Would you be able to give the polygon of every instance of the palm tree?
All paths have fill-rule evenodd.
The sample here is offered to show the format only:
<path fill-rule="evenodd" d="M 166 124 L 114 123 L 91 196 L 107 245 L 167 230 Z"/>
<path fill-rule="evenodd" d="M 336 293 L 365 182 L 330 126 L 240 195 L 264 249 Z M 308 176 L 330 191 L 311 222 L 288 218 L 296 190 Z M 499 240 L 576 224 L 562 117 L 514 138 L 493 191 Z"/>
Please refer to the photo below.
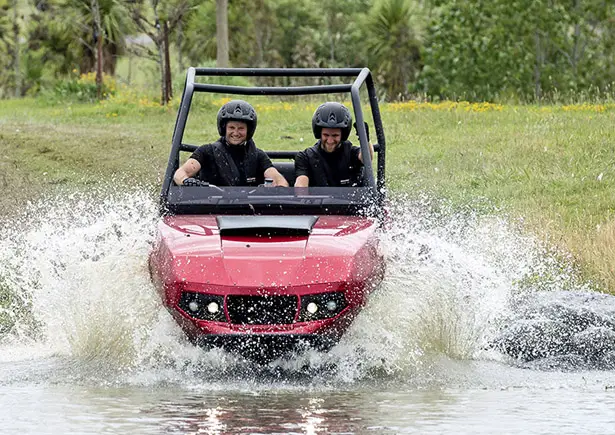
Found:
<path fill-rule="evenodd" d="M 369 38 L 367 44 L 370 55 L 370 65 L 375 72 L 377 77 L 382 76 L 388 99 L 395 99 L 406 96 L 409 91 L 408 86 L 414 79 L 420 68 L 420 46 L 412 26 L 413 13 L 408 0 L 385 0 L 372 10 L 368 19 Z"/>
<path fill-rule="evenodd" d="M 124 37 L 131 32 L 133 27 L 128 10 L 122 0 L 67 0 L 64 7 L 67 15 L 71 17 L 72 26 L 83 47 L 83 55 L 80 67 L 81 72 L 86 72 L 94 70 L 97 57 L 105 57 L 102 63 L 102 69 L 109 74 L 114 75 L 117 57 L 124 49 Z M 101 40 L 103 56 L 97 56 L 98 48 L 92 43 Z M 96 16 L 101 19 L 98 24 Z M 99 33 L 103 38 L 98 38 Z"/>

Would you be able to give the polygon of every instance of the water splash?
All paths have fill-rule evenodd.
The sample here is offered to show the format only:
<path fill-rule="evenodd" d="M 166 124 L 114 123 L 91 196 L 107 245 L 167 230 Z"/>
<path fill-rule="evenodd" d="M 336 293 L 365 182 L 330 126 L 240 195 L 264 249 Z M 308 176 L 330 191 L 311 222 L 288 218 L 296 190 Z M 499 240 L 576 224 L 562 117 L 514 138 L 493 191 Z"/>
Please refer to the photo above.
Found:
<path fill-rule="evenodd" d="M 535 239 L 519 230 L 505 218 L 446 206 L 440 201 L 398 199 L 381 242 L 387 261 L 387 276 L 340 344 L 326 354 L 311 351 L 261 367 L 218 350 L 206 352 L 189 344 L 164 309 L 148 277 L 147 262 L 158 216 L 155 202 L 141 189 L 128 192 L 88 194 L 72 193 L 30 205 L 21 218 L 3 224 L 0 247 L 0 362 L 37 358 L 57 358 L 53 376 L 84 382 L 154 385 L 165 383 L 197 384 L 207 382 L 210 389 L 232 378 L 237 388 L 252 389 L 255 382 L 311 385 L 407 381 L 442 382 L 444 367 L 452 361 L 492 360 L 517 363 L 520 357 L 499 344 L 511 322 L 528 312 L 518 304 L 526 295 L 547 291 L 552 294 L 570 290 L 585 293 L 589 290 L 576 280 L 573 269 Z M 585 349 L 600 341 L 598 332 L 585 342 Z"/>
<path fill-rule="evenodd" d="M 530 293 L 518 298 L 514 303 L 514 308 L 505 320 L 501 333 L 492 343 L 495 348 L 513 357 L 516 364 L 528 368 L 572 370 L 589 368 L 606 369 L 615 369 L 615 298 L 611 295 L 592 292 L 571 291 L 567 292 L 544 292 Z"/>
<path fill-rule="evenodd" d="M 73 355 L 83 360 L 95 358 L 129 360 L 143 327 L 149 325 L 157 308 L 147 276 L 146 261 L 153 235 L 155 204 L 142 193 L 136 191 L 122 194 L 74 193 L 61 197 L 50 198 L 31 205 L 19 219 L 6 223 L 0 243 L 0 262 L 3 266 L 3 274 L 0 278 L 4 297 L 1 341 L 6 344 L 15 343 L 30 344 L 43 342 L 53 353 Z"/>
<path fill-rule="evenodd" d="M 340 344 L 326 355 L 309 355 L 291 362 L 296 370 L 303 364 L 311 367 L 330 366 L 335 368 L 337 382 L 348 382 L 369 379 L 413 379 L 417 382 L 441 382 L 446 378 L 443 373 L 452 361 L 487 360 L 516 364 L 518 356 L 497 345 L 512 317 L 520 315 L 519 302 L 531 294 L 541 293 L 548 299 L 553 295 L 573 291 L 592 295 L 589 286 L 581 282 L 564 252 L 556 252 L 536 238 L 525 233 L 510 220 L 500 215 L 475 213 L 473 208 L 462 210 L 428 198 L 411 201 L 397 198 L 388 227 L 382 236 L 382 247 L 386 255 L 387 273 L 382 286 L 372 297 Z M 609 300 L 615 307 L 615 297 Z"/>

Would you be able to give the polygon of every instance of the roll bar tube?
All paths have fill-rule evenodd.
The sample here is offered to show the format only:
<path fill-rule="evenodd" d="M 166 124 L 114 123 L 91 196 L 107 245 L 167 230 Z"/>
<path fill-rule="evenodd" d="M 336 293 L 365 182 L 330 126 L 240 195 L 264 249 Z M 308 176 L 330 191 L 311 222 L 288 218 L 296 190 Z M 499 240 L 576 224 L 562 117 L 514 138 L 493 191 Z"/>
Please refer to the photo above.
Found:
<path fill-rule="evenodd" d="M 343 93 L 350 93 L 353 106 L 363 161 L 366 167 L 371 168 L 372 163 L 360 98 L 360 87 L 366 84 L 377 140 L 374 149 L 377 153 L 377 180 L 374 180 L 373 171 L 365 171 L 367 184 L 376 189 L 380 204 L 384 203 L 385 193 L 385 137 L 372 75 L 368 68 L 200 68 L 190 67 L 187 72 L 184 88 L 172 138 L 171 151 L 161 191 L 161 204 L 164 208 L 175 170 L 179 167 L 180 151 L 192 150 L 195 146 L 182 143 L 183 137 L 194 92 L 221 93 L 244 95 L 305 95 Z M 353 84 L 281 87 L 257 87 L 196 83 L 194 78 L 200 76 L 239 76 L 262 77 L 355 77 Z M 281 151 L 275 155 L 289 157 L 294 153 Z"/>

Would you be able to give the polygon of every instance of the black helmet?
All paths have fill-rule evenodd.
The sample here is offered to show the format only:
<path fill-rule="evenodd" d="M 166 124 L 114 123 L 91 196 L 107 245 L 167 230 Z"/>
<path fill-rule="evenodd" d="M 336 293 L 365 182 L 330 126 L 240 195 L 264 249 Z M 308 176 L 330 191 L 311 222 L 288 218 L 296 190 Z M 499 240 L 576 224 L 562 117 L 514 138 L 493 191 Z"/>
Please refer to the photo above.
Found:
<path fill-rule="evenodd" d="M 255 109 L 248 103 L 242 100 L 232 100 L 223 105 L 220 109 L 217 115 L 217 125 L 219 134 L 222 136 L 226 136 L 226 125 L 228 121 L 240 121 L 247 124 L 247 140 L 251 139 L 255 131 L 257 123 L 257 117 Z"/>
<path fill-rule="evenodd" d="M 326 102 L 318 107 L 314 113 L 312 120 L 312 128 L 316 139 L 321 139 L 321 134 L 322 128 L 340 128 L 341 130 L 342 141 L 346 141 L 349 136 L 351 131 L 352 119 L 350 112 L 343 104 L 335 102 Z"/>

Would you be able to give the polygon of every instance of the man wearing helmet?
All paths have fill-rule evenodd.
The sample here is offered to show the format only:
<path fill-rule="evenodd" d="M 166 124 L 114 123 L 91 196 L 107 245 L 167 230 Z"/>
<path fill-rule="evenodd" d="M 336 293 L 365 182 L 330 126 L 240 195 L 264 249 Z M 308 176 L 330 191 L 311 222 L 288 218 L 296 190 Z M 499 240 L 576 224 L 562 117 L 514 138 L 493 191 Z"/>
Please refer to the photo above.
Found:
<path fill-rule="evenodd" d="M 257 124 L 257 117 L 254 108 L 248 103 L 242 100 L 232 100 L 222 106 L 217 115 L 217 123 L 218 131 L 221 137 L 216 142 L 200 146 L 191 156 L 175 173 L 173 178 L 176 185 L 197 186 L 211 184 L 219 186 L 236 186 L 259 185 L 264 183 L 265 178 L 271 178 L 274 186 L 288 186 L 286 179 L 278 172 L 265 152 L 257 148 L 252 138 Z"/>
<path fill-rule="evenodd" d="M 363 160 L 360 149 L 347 140 L 350 134 L 352 123 L 350 112 L 344 105 L 336 102 L 327 102 L 317 108 L 312 119 L 312 127 L 315 137 L 318 141 L 315 145 L 297 154 L 295 161 L 296 182 L 294 187 L 318 187 L 361 186 L 363 182 Z M 369 143 L 370 154 L 373 159 L 373 145 Z"/>

